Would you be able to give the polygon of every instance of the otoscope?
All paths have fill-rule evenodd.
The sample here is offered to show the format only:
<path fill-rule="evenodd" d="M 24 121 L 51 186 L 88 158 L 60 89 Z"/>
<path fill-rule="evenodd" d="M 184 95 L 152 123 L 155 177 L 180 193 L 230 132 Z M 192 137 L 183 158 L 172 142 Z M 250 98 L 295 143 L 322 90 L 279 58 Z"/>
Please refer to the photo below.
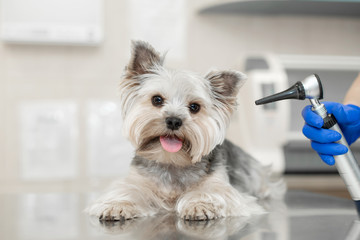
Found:
<path fill-rule="evenodd" d="M 309 99 L 312 106 L 312 110 L 322 118 L 324 122 L 322 128 L 335 130 L 341 134 L 342 138 L 337 143 L 343 144 L 348 148 L 348 152 L 346 154 L 334 156 L 337 170 L 344 181 L 351 196 L 355 203 L 358 214 L 360 215 L 360 171 L 359 166 L 333 114 L 328 114 L 328 113 L 324 105 L 318 101 L 323 99 L 323 88 L 319 76 L 315 74 L 309 76 L 302 81 L 297 82 L 287 90 L 263 98 L 255 101 L 256 106 L 286 99 L 296 99 L 300 100 Z"/>

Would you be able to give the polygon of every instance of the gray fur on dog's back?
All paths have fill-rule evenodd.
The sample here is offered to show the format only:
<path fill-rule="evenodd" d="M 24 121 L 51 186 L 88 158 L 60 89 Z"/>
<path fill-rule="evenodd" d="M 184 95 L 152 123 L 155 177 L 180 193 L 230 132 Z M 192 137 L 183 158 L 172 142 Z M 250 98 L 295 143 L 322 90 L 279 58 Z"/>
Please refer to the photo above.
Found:
<path fill-rule="evenodd" d="M 257 197 L 262 198 L 268 197 L 269 193 L 269 188 L 278 188 L 279 191 L 284 191 L 285 187 L 283 182 L 280 180 L 275 180 L 277 181 L 270 180 L 270 166 L 264 166 L 255 159 L 240 148 L 228 140 L 225 140 L 223 144 L 219 145 L 213 150 L 213 154 L 215 159 L 222 159 L 226 165 L 230 183 L 238 190 L 241 192 L 245 192 Z"/>

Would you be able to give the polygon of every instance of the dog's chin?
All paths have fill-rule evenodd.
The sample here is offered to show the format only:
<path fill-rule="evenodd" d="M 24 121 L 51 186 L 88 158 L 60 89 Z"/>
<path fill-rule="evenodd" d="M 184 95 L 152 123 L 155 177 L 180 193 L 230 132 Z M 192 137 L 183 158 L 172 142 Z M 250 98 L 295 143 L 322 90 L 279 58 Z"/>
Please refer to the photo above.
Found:
<path fill-rule="evenodd" d="M 165 135 L 150 137 L 144 140 L 136 150 L 136 154 L 146 159 L 155 161 L 159 163 L 176 165 L 179 166 L 187 166 L 192 164 L 192 158 L 190 154 L 191 152 L 191 142 L 182 136 L 172 135 L 165 134 Z M 159 140 L 163 137 L 170 137 L 180 139 L 182 143 L 180 150 L 173 152 L 166 150 Z"/>

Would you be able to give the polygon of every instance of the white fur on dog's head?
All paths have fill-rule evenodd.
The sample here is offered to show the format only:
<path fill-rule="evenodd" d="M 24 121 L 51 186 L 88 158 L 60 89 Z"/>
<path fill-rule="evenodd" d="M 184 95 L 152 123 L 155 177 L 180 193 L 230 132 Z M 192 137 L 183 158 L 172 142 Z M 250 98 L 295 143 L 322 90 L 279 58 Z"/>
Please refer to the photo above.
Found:
<path fill-rule="evenodd" d="M 132 56 L 126 69 L 125 74 L 120 84 L 120 92 L 125 134 L 136 148 L 136 154 L 150 160 L 184 166 L 200 161 L 202 157 L 210 153 L 216 146 L 224 141 L 226 129 L 232 112 L 236 106 L 236 96 L 245 79 L 245 75 L 236 71 L 212 71 L 204 77 L 190 72 L 167 69 L 163 65 L 163 57 L 148 44 L 141 41 L 134 41 Z M 183 140 L 183 145 L 180 151 L 173 153 L 165 151 L 160 144 L 159 136 L 175 136 Z M 177 130 L 168 129 L 165 122 L 167 117 L 175 117 L 182 120 L 182 126 Z M 153 106 L 152 101 L 153 96 L 160 96 L 165 100 L 161 106 Z M 200 111 L 196 113 L 190 113 L 189 106 L 193 103 L 200 105 Z"/>

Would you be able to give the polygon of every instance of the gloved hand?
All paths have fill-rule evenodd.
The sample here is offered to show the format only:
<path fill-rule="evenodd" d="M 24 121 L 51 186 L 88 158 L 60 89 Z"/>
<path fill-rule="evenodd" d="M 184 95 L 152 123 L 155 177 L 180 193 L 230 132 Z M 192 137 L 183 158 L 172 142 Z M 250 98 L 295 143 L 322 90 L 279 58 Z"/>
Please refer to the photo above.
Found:
<path fill-rule="evenodd" d="M 323 119 L 311 110 L 312 106 L 307 106 L 302 110 L 302 115 L 305 121 L 305 124 L 303 128 L 303 134 L 312 141 L 311 144 L 312 148 L 317 152 L 323 161 L 329 165 L 334 165 L 335 161 L 332 155 L 340 155 L 346 153 L 348 150 L 346 146 L 334 142 L 341 139 L 341 134 L 333 130 L 327 129 L 322 129 L 323 123 Z M 334 115 L 349 145 L 350 145 L 358 139 L 360 135 L 360 107 L 353 105 L 345 105 L 334 102 L 323 102 L 328 112 Z"/>

